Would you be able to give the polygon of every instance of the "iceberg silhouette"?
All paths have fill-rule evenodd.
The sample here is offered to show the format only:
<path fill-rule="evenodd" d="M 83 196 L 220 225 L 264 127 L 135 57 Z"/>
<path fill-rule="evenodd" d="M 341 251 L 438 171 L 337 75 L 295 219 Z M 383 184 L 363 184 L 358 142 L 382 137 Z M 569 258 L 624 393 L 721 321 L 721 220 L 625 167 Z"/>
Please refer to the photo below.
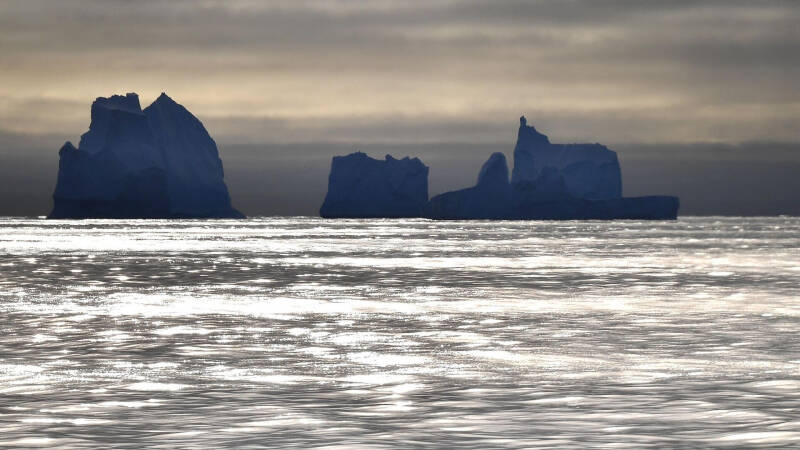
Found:
<path fill-rule="evenodd" d="M 526 118 L 522 115 L 514 155 L 514 167 L 510 182 L 499 174 L 492 190 L 481 186 L 481 178 L 488 169 L 495 173 L 507 173 L 506 160 L 497 152 L 485 163 L 475 187 L 442 194 L 431 198 L 425 216 L 436 219 L 532 219 L 555 220 L 578 219 L 676 219 L 680 199 L 670 196 L 622 197 L 621 171 L 616 153 L 599 144 L 552 144 L 546 136 L 527 124 Z"/>
<path fill-rule="evenodd" d="M 54 206 L 48 218 L 239 218 L 244 216 L 232 207 L 216 145 L 200 121 L 187 110 L 163 93 L 149 106 L 142 111 L 137 94 L 129 92 L 126 96 L 115 95 L 108 98 L 98 97 L 92 104 L 89 131 L 82 135 L 77 149 L 69 141 L 60 149 L 58 178 L 53 196 Z"/>
<path fill-rule="evenodd" d="M 361 152 L 334 158 L 331 170 L 328 193 L 320 212 L 322 217 L 425 217 L 435 219 L 501 219 L 514 220 L 529 219 L 555 220 L 578 219 L 676 219 L 680 200 L 671 196 L 622 197 L 622 179 L 617 154 L 601 144 L 552 144 L 547 137 L 528 124 L 524 116 L 520 120 L 517 144 L 514 151 L 514 167 L 510 178 L 505 156 L 501 153 L 493 153 L 480 170 L 475 186 L 434 196 L 425 205 L 423 198 L 427 193 L 428 168 L 417 159 L 404 159 L 406 166 L 392 165 L 388 161 L 398 161 L 387 155 L 386 162 L 371 159 Z M 400 180 L 395 186 L 390 180 Z M 410 170 L 411 161 L 416 169 Z"/>
<path fill-rule="evenodd" d="M 565 193 L 572 197 L 595 200 L 617 198 L 622 197 L 622 184 L 620 167 L 616 153 L 599 144 L 552 144 L 546 135 L 540 133 L 532 126 L 527 125 L 526 117 L 521 116 L 517 143 L 514 150 L 514 167 L 510 183 L 517 185 L 528 182 L 536 183 L 543 177 L 554 176 L 542 173 L 554 169 L 564 182 Z"/>
<path fill-rule="evenodd" d="M 498 152 L 492 154 L 482 167 L 478 177 L 477 184 L 473 187 L 445 193 L 434 197 L 426 210 L 426 216 L 433 218 L 493 219 L 506 219 L 512 215 L 512 189 L 509 180 L 509 172 L 504 154 Z"/>
<path fill-rule="evenodd" d="M 357 152 L 344 156 L 335 156 L 332 161 L 327 194 L 320 209 L 320 216 L 327 218 L 387 218 L 420 217 L 424 213 L 428 198 L 428 167 L 417 158 L 396 159 L 387 154 L 383 161 L 372 158 L 361 152 Z"/>

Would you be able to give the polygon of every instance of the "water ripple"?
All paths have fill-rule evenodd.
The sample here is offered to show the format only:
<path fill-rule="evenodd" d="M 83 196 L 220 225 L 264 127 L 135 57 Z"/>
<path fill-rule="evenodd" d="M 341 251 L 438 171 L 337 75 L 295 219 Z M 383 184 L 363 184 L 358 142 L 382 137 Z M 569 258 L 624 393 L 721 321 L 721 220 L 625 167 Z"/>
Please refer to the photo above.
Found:
<path fill-rule="evenodd" d="M 600 447 L 645 448 L 682 447 L 789 447 L 800 445 L 800 287 L 800 218 L 707 218 L 662 222 L 433 222 L 425 220 L 325 220 L 314 218 L 259 218 L 240 221 L 53 221 L 0 218 L 0 446 L 167 448 L 227 447 L 462 448 Z"/>

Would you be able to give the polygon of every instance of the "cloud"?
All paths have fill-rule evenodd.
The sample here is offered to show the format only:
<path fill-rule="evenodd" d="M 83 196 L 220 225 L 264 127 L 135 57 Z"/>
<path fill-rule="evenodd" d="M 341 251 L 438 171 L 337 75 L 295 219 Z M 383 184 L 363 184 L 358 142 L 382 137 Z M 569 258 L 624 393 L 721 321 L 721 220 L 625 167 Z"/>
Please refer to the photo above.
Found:
<path fill-rule="evenodd" d="M 557 128 L 579 129 L 586 121 L 603 122 L 598 140 L 620 135 L 631 141 L 737 141 L 753 139 L 793 139 L 800 112 L 800 95 L 794 87 L 800 71 L 799 7 L 792 2 L 571 0 L 565 1 L 227 1 L 31 1 L 0 4 L 0 44 L 4 48 L 0 95 L 19 104 L 32 104 L 30 114 L 16 108 L 0 110 L 0 119 L 7 129 L 30 132 L 72 129 L 79 132 L 75 113 L 64 109 L 63 104 L 87 104 L 96 96 L 133 90 L 150 99 L 166 90 L 200 116 L 231 126 L 218 131 L 229 135 L 255 121 L 283 121 L 298 133 L 289 140 L 302 140 L 308 121 L 337 122 L 362 120 L 416 122 L 424 129 L 426 122 L 492 122 L 495 128 L 508 117 L 534 111 Z M 352 139 L 348 127 L 332 126 L 345 131 L 340 139 Z M 35 107 L 32 103 L 43 99 L 51 102 Z"/>

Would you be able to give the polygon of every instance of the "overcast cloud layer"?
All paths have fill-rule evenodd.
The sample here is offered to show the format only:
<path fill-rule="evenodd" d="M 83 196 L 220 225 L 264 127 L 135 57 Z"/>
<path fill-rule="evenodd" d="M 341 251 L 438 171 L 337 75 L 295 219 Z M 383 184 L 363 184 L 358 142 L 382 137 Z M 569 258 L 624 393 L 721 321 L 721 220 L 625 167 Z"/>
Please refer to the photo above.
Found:
<path fill-rule="evenodd" d="M 0 152 L 4 172 L 27 174 L 14 189 L 31 194 L 23 205 L 8 193 L 8 179 L 1 181 L 0 214 L 48 208 L 48 198 L 39 194 L 52 188 L 57 147 L 65 140 L 75 141 L 88 127 L 90 102 L 96 97 L 135 90 L 146 105 L 164 90 L 198 116 L 220 144 L 233 193 L 252 200 L 251 213 L 313 213 L 321 200 L 330 155 L 357 148 L 416 153 L 432 166 L 431 191 L 469 185 L 491 149 L 511 154 L 518 116 L 523 113 L 555 142 L 597 141 L 621 150 L 627 196 L 639 192 L 636 179 L 652 180 L 640 186 L 706 199 L 690 212 L 719 212 L 719 199 L 699 179 L 670 184 L 676 173 L 697 172 L 696 160 L 741 165 L 734 155 L 742 149 L 759 149 L 746 157 L 762 165 L 753 181 L 766 187 L 796 162 L 800 128 L 800 4 L 794 1 L 576 0 L 540 1 L 248 1 L 19 0 L 0 3 Z M 265 181 L 255 175 L 233 180 L 237 165 L 277 178 L 274 168 L 320 167 L 322 189 L 288 188 L 302 182 Z M 782 184 L 758 192 L 770 208 L 726 209 L 728 213 L 796 212 L 794 198 L 778 191 L 791 186 Z M 472 167 L 466 173 L 454 172 L 463 165 Z M 686 185 L 700 190 L 685 194 Z"/>

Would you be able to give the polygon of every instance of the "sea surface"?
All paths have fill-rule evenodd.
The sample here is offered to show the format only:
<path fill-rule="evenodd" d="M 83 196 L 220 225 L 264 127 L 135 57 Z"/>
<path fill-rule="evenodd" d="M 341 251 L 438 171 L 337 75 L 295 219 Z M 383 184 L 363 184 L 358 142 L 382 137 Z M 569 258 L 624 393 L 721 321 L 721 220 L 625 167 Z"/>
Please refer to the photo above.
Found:
<path fill-rule="evenodd" d="M 299 217 L 203 221 L 50 221 L 39 218 L 0 218 L 0 446 L 169 448 L 269 447 L 274 448 L 621 448 L 800 447 L 800 217 L 750 218 L 691 217 L 665 222 L 611 221 L 522 222 L 397 220 L 328 220 Z"/>

